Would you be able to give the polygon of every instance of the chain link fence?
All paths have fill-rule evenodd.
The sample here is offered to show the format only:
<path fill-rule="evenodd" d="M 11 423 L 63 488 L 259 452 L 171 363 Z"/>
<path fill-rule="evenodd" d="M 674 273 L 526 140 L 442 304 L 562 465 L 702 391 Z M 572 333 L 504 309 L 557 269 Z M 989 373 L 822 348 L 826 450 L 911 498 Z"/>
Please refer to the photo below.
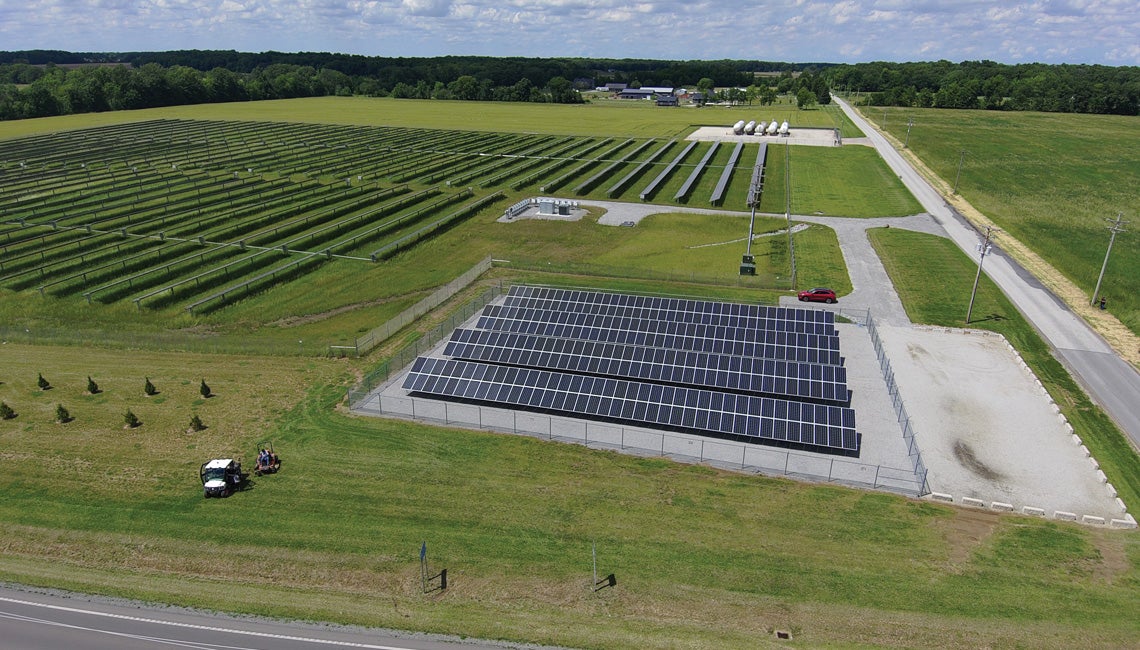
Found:
<path fill-rule="evenodd" d="M 887 386 L 888 392 L 906 443 L 908 454 L 914 466 L 913 472 L 915 482 L 921 486 L 919 496 L 929 493 L 927 481 L 928 470 L 925 466 L 917 444 L 916 433 L 905 407 L 894 376 L 894 372 L 878 333 L 874 320 L 868 311 L 866 319 L 866 324 Z"/>
<path fill-rule="evenodd" d="M 461 275 L 438 289 L 426 298 L 415 304 L 388 321 L 355 340 L 353 346 L 329 346 L 330 356 L 343 356 L 350 354 L 357 357 L 366 354 L 397 332 L 428 313 L 470 285 L 492 266 L 492 258 L 488 256 Z"/>
<path fill-rule="evenodd" d="M 410 419 L 427 423 L 522 435 L 553 441 L 580 444 L 593 449 L 609 449 L 646 457 L 663 457 L 682 462 L 701 463 L 732 470 L 834 483 L 917 496 L 923 493 L 925 483 L 917 481 L 914 470 L 871 465 L 843 458 L 796 452 L 781 448 L 572 418 L 465 403 L 457 403 L 407 396 L 395 396 L 373 393 L 351 402 L 353 411 L 361 414 Z"/>
<path fill-rule="evenodd" d="M 505 292 L 509 291 L 510 285 L 502 282 L 490 287 L 449 317 L 426 332 L 417 340 L 399 350 L 371 371 L 365 375 L 363 379 L 348 391 L 348 402 L 354 408 L 367 397 L 370 392 L 388 381 L 391 375 L 409 365 L 419 356 L 428 352 L 457 328 Z M 390 330 L 394 333 L 398 328 Z"/>

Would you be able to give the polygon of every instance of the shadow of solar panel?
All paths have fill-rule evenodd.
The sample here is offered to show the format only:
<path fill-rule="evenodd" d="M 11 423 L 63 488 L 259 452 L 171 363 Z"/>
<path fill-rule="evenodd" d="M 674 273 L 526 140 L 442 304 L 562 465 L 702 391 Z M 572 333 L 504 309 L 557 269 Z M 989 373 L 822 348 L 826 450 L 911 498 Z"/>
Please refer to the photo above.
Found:
<path fill-rule="evenodd" d="M 725 394 L 714 395 L 715 391 L 682 387 L 649 385 L 640 382 L 571 375 L 550 371 L 496 366 L 474 361 L 421 358 L 416 361 L 402 386 L 413 393 L 451 400 L 492 402 L 496 405 L 546 411 L 581 417 L 592 417 L 636 425 L 658 425 L 691 432 L 764 443 L 796 446 L 818 451 L 858 455 L 858 437 L 853 428 L 843 429 L 846 422 L 854 423 L 854 414 L 848 408 L 805 405 L 798 407 L 803 421 L 791 419 L 793 412 L 788 401 L 765 397 Z M 806 435 L 813 427 L 803 416 L 805 410 L 813 411 L 816 418 L 820 415 L 818 408 L 830 413 L 836 435 L 820 434 L 821 426 L 815 426 L 815 436 Z M 661 388 L 661 400 L 653 402 L 638 400 L 645 390 L 652 395 L 655 388 Z"/>

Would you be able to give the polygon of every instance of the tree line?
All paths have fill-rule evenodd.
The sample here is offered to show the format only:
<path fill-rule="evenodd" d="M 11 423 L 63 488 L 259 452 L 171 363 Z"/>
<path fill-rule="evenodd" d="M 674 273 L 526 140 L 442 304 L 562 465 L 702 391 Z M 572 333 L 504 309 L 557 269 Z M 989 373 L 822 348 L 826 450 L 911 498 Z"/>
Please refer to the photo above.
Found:
<path fill-rule="evenodd" d="M 987 61 L 969 61 L 955 63 L 944 61 L 903 63 L 878 62 L 830 66 L 825 73 L 833 89 L 868 92 L 867 103 L 878 106 L 892 106 L 1085 113 L 1127 115 L 1140 115 L 1140 67 L 1033 63 L 1011 65 Z"/>
<path fill-rule="evenodd" d="M 829 102 L 832 89 L 868 92 L 868 102 L 875 105 L 1137 114 L 1140 101 L 1140 68 L 1078 65 L 1004 64 L 989 62 L 865 63 L 861 64 L 791 63 L 739 60 L 695 61 L 457 56 L 407 58 L 321 53 L 241 52 L 222 50 L 116 53 L 80 53 L 36 50 L 0 53 L 0 120 L 190 104 L 335 95 L 356 95 L 449 100 L 572 103 L 584 101 L 579 92 L 609 83 L 703 89 L 710 100 L 771 103 L 775 94 L 791 93 L 801 106 Z"/>

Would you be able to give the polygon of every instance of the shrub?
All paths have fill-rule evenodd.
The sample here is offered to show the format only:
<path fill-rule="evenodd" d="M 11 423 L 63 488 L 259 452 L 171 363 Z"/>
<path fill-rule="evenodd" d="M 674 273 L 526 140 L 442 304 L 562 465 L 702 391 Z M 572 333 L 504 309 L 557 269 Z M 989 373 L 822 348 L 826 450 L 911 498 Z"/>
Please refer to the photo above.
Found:
<path fill-rule="evenodd" d="M 145 379 L 144 391 L 147 396 L 152 396 L 158 393 L 157 389 L 149 379 L 149 376 Z"/>
<path fill-rule="evenodd" d="M 195 432 L 199 432 L 205 429 L 206 427 L 202 422 L 199 416 L 195 413 L 190 420 L 189 428 Z"/>
<path fill-rule="evenodd" d="M 137 416 L 128 408 L 128 409 L 124 415 L 124 421 L 127 427 L 134 428 L 140 425 L 141 423 Z"/>
<path fill-rule="evenodd" d="M 15 418 L 17 414 L 15 412 L 10 406 L 3 402 L 0 402 L 0 419 L 7 420 Z"/>
<path fill-rule="evenodd" d="M 37 383 L 38 387 L 42 390 L 47 390 L 51 388 L 50 382 L 43 377 L 42 373 L 39 373 Z"/>
<path fill-rule="evenodd" d="M 71 421 L 71 417 L 69 411 L 61 404 L 57 404 L 55 415 L 56 415 L 56 422 L 61 423 L 66 423 Z"/>
<path fill-rule="evenodd" d="M 210 388 L 202 378 L 200 389 L 200 393 L 202 397 L 207 398 L 211 397 L 212 393 Z"/>
<path fill-rule="evenodd" d="M 87 392 L 92 395 L 97 394 L 101 392 L 96 382 L 89 376 L 87 378 Z"/>

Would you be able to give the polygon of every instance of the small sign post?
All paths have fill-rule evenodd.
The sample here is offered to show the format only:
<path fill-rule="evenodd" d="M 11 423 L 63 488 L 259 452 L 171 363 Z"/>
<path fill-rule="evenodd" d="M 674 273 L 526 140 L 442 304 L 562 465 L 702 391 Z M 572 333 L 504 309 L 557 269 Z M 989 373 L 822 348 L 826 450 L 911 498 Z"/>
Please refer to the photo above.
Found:
<path fill-rule="evenodd" d="M 426 577 L 427 573 L 426 564 L 426 557 L 427 553 L 426 546 L 426 539 L 422 544 L 420 551 L 421 571 L 421 577 L 422 589 L 426 594 Z"/>

